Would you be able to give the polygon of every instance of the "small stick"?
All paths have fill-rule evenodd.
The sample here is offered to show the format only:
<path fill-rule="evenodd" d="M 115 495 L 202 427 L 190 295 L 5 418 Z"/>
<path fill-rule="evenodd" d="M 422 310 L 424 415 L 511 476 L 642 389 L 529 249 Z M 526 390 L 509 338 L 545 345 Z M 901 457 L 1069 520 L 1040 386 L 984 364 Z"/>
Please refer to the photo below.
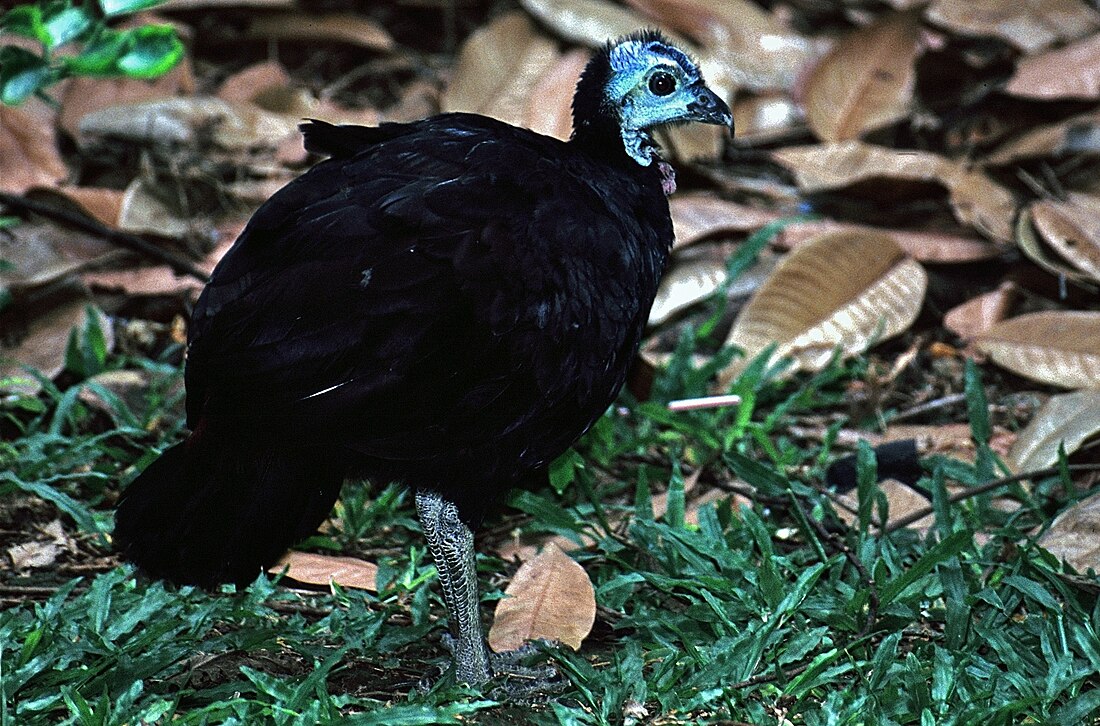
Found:
<path fill-rule="evenodd" d="M 676 400 L 668 403 L 668 409 L 675 412 L 707 409 L 738 405 L 741 403 L 741 397 L 737 395 L 720 395 L 696 398 Z"/>

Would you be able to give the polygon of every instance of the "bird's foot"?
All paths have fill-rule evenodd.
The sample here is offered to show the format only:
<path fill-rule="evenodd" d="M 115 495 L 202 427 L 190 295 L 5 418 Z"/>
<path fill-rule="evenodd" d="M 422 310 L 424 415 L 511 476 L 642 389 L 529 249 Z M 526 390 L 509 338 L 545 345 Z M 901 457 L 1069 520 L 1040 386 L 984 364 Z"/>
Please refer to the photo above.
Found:
<path fill-rule="evenodd" d="M 515 703 L 531 703 L 538 702 L 564 691 L 567 685 L 556 667 L 549 663 L 536 664 L 540 660 L 545 660 L 545 648 L 549 641 L 527 642 L 519 649 L 498 653 L 488 652 L 488 662 L 492 677 L 486 682 L 469 684 L 483 688 L 486 696 Z M 457 656 L 456 652 L 458 640 L 448 632 L 441 635 L 441 644 L 452 656 L 451 672 L 459 679 Z M 422 688 L 428 684 L 422 682 Z"/>

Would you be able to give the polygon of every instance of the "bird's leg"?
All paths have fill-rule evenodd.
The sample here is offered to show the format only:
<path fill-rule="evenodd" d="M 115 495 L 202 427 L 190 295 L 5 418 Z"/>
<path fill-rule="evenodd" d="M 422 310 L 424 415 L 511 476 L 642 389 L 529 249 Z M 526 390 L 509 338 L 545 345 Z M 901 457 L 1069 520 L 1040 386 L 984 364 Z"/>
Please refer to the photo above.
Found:
<path fill-rule="evenodd" d="M 479 685 L 491 679 L 488 653 L 481 627 L 475 557 L 472 531 L 460 518 L 455 504 L 444 499 L 437 492 L 421 489 L 416 491 L 416 504 L 420 520 L 436 565 L 450 622 L 450 627 L 455 638 L 453 652 L 456 680 L 472 685 Z"/>

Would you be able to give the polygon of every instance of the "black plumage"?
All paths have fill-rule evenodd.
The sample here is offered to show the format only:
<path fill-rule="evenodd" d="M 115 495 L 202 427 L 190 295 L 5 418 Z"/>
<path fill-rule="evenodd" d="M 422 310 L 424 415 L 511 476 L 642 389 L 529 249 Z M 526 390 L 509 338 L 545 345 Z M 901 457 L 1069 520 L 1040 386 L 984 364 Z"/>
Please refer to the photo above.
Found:
<path fill-rule="evenodd" d="M 399 481 L 453 503 L 465 525 L 472 526 L 515 484 L 537 477 L 612 404 L 639 343 L 673 239 L 665 193 L 667 165 L 640 163 L 625 150 L 621 114 L 605 94 L 613 68 L 608 47 L 590 64 L 577 88 L 574 138 L 567 143 L 473 114 L 446 114 L 418 122 L 369 128 L 309 122 L 302 125 L 308 150 L 330 156 L 274 195 L 260 208 L 217 268 L 192 313 L 186 370 L 188 439 L 164 453 L 123 493 L 114 536 L 122 554 L 155 576 L 188 583 L 249 582 L 295 541 L 311 534 L 328 514 L 347 475 Z M 728 110 L 699 82 L 714 117 L 694 119 L 729 123 Z M 656 35 L 633 38 L 633 43 L 665 43 Z"/>

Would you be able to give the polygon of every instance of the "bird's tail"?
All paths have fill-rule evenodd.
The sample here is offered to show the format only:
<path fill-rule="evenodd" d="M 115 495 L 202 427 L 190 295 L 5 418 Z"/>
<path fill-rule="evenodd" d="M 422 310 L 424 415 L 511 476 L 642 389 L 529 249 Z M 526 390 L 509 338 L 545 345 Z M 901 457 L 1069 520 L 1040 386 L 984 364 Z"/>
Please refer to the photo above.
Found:
<path fill-rule="evenodd" d="M 334 505 L 346 472 L 339 457 L 327 452 L 280 447 L 193 434 L 190 439 L 167 450 L 137 477 L 124 492 L 117 507 L 114 542 L 122 556 L 153 576 L 179 583 L 209 586 L 222 582 L 249 583 L 266 567 L 274 563 L 291 544 L 314 533 Z"/>

